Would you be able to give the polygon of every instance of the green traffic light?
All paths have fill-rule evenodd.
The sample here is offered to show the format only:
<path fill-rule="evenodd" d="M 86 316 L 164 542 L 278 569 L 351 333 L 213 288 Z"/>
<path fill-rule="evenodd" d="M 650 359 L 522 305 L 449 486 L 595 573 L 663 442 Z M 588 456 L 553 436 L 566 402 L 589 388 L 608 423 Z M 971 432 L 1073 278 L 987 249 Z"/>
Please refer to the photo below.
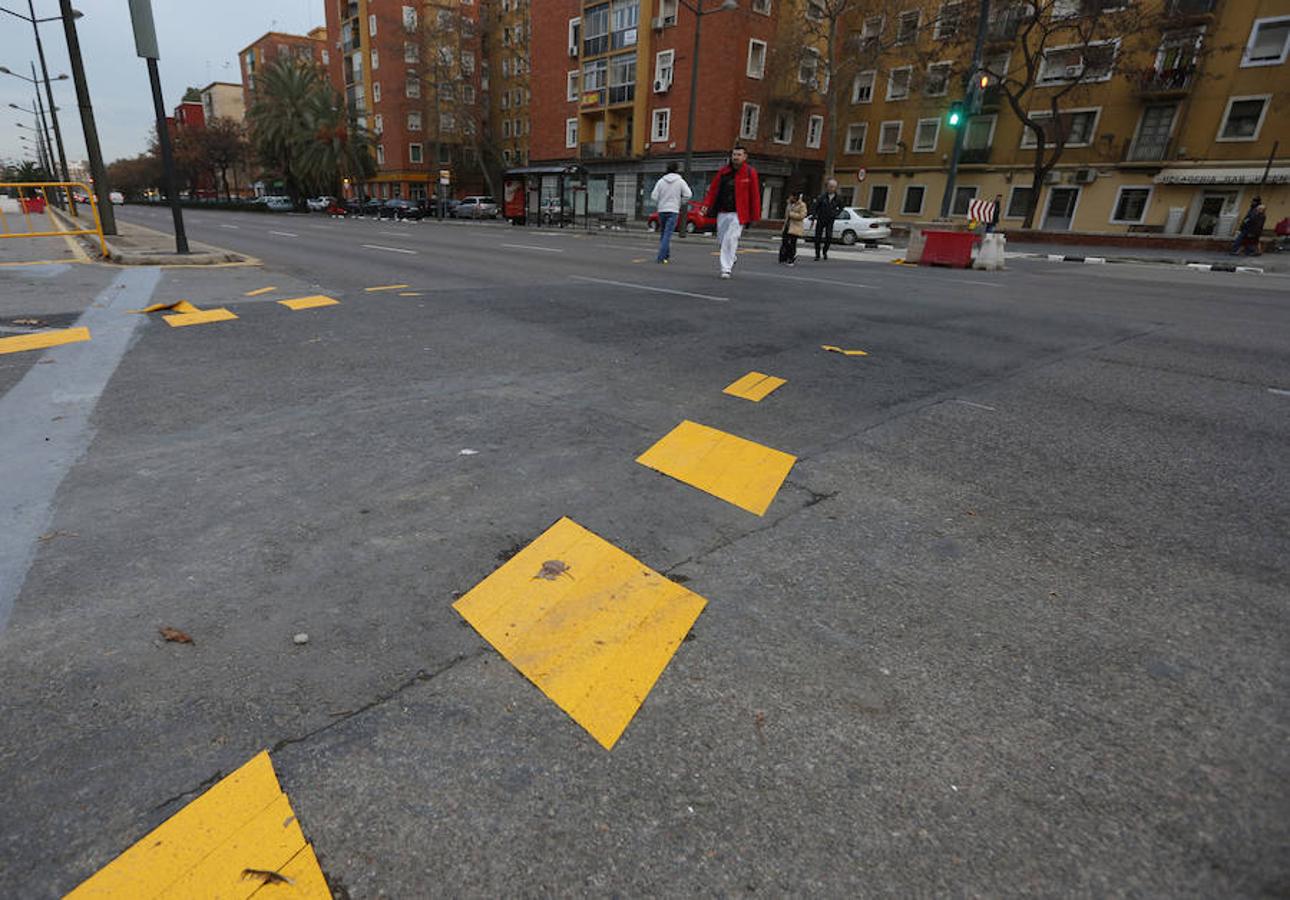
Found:
<path fill-rule="evenodd" d="M 950 107 L 947 114 L 947 122 L 949 126 L 957 128 L 962 123 L 963 117 L 963 103 L 955 101 Z"/>
<path fill-rule="evenodd" d="M 960 122 L 961 116 L 958 111 L 952 111 L 949 115 L 949 124 L 952 126 L 957 126 Z"/>

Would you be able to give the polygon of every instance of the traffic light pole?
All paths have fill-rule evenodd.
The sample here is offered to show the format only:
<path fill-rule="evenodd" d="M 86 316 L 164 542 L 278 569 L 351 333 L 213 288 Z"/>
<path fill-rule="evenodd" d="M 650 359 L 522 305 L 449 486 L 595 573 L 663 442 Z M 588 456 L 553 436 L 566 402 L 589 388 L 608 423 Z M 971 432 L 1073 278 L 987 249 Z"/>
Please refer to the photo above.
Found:
<path fill-rule="evenodd" d="M 963 147 L 967 125 L 972 115 L 979 111 L 981 93 L 978 89 L 976 82 L 977 73 L 981 70 L 984 46 L 988 30 L 988 23 L 990 0 L 980 0 L 980 6 L 976 39 L 971 67 L 967 78 L 965 95 L 971 101 L 964 106 L 964 117 L 956 129 L 955 140 L 948 171 L 945 191 L 942 198 L 940 214 L 941 219 L 949 217 L 955 191 L 958 167 Z"/>

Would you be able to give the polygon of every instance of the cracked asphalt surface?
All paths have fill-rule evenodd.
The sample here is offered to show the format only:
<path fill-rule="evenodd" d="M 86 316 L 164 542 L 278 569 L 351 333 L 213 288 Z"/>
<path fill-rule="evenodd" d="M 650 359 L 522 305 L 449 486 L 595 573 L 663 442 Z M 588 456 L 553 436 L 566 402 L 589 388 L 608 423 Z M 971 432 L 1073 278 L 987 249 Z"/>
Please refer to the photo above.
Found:
<path fill-rule="evenodd" d="M 0 639 L 1 883 L 17 897 L 55 897 L 74 887 L 220 777 L 266 747 L 336 896 L 688 894 L 947 895 L 1073 894 L 1255 896 L 1290 893 L 1290 609 L 1290 397 L 1290 301 L 1285 278 L 1017 262 L 1004 274 L 927 271 L 841 258 L 780 269 L 770 253 L 747 253 L 730 282 L 718 281 L 711 239 L 683 242 L 671 267 L 655 266 L 643 237 L 193 212 L 190 235 L 262 258 L 265 268 L 162 269 L 152 300 L 228 306 L 239 320 L 180 329 L 145 320 L 93 406 L 84 449 L 61 478 Z M 614 751 L 607 753 L 459 620 L 451 602 L 565 514 L 710 601 Z M 637 465 L 634 457 L 686 418 L 798 455 L 799 461 L 763 519 Z M 0 269 L 0 326 L 35 313 L 74 319 L 111 285 L 119 269 L 75 265 Z M 0 392 L 9 395 L 36 369 L 66 366 L 79 347 L 0 357 Z M 789 380 L 761 404 L 723 396 L 720 389 L 754 368 Z M 322 292 L 341 305 L 290 313 L 273 300 Z M 12 411 L 27 431 L 52 418 L 52 404 Z M 192 634 L 193 646 L 161 642 L 162 625 Z M 165 213 L 125 208 L 121 216 L 156 226 Z M 821 352 L 821 343 L 867 349 L 864 359 Z M 638 291 L 584 279 L 635 283 L 685 294 Z M 421 296 L 363 290 L 397 282 Z"/>

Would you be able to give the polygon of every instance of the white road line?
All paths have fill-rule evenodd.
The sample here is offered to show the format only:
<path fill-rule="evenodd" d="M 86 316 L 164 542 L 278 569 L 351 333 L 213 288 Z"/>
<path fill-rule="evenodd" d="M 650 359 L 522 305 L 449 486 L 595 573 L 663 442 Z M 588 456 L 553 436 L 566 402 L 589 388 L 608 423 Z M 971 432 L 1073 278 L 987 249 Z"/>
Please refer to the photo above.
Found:
<path fill-rule="evenodd" d="M 274 235 L 293 237 L 298 237 L 299 235 L 295 233 L 280 231 L 271 230 L 267 233 Z"/>
<path fill-rule="evenodd" d="M 502 247 L 531 250 L 542 252 L 555 253 L 561 253 L 565 252 L 563 249 L 557 248 L 542 247 L 529 245 L 502 243 Z"/>
<path fill-rule="evenodd" d="M 240 226 L 234 225 L 225 224 L 221 224 L 220 227 L 227 229 L 236 230 L 240 229 Z"/>
<path fill-rule="evenodd" d="M 1268 391 L 1275 394 L 1285 396 L 1290 396 L 1290 390 L 1274 388 L 1268 388 Z"/>
<path fill-rule="evenodd" d="M 786 280 L 820 283 L 862 288 L 873 288 L 876 286 L 865 284 L 829 279 L 823 279 L 806 276 L 792 276 L 773 273 L 756 271 L 747 273 L 756 276 L 761 277 L 778 278 Z"/>
<path fill-rule="evenodd" d="M 953 402 L 975 408 L 991 411 L 998 411 L 993 407 L 962 399 L 954 398 Z"/>
<path fill-rule="evenodd" d="M 583 276 L 573 275 L 569 278 L 576 280 L 610 285 L 647 291 L 690 297 L 718 302 L 729 302 L 729 297 L 719 297 L 671 289 Z"/>
<path fill-rule="evenodd" d="M 380 234 L 392 236 L 397 236 L 401 237 L 406 236 L 407 233 L 401 231 L 399 232 L 384 230 L 377 232 Z"/>
<path fill-rule="evenodd" d="M 362 244 L 364 248 L 414 255 L 418 253 L 417 251 L 409 249 L 376 245 Z"/>

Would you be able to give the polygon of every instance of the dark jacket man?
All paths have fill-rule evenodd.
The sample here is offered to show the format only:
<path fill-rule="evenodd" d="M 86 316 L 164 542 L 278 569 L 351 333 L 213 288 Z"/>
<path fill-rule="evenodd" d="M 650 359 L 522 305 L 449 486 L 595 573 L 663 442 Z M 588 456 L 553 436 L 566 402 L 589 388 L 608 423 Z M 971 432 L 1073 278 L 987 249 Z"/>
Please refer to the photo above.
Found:
<path fill-rule="evenodd" d="M 818 196 L 812 205 L 811 213 L 815 224 L 815 259 L 827 258 L 828 250 L 832 241 L 832 231 L 834 222 L 845 206 L 837 190 L 837 182 L 831 178 L 826 185 L 826 191 Z"/>

